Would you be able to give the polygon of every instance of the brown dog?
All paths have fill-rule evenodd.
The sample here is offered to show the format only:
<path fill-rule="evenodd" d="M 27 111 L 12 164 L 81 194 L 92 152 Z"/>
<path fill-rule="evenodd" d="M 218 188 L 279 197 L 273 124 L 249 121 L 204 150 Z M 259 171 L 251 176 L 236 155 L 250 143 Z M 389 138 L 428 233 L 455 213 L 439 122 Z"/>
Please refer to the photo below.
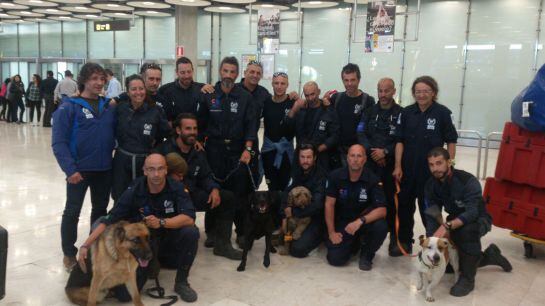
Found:
<path fill-rule="evenodd" d="M 84 264 L 81 269 L 74 269 L 70 276 L 65 291 L 70 301 L 75 304 L 93 306 L 104 299 L 110 289 L 121 284 L 125 284 L 132 298 L 134 305 L 143 306 L 136 282 L 136 271 L 139 266 L 146 267 L 153 254 L 149 244 L 149 231 L 144 223 L 130 223 L 123 221 L 107 227 L 103 233 L 91 246 L 92 279 L 90 283 L 82 286 L 81 273 L 87 273 L 87 269 Z"/>
<path fill-rule="evenodd" d="M 283 221 L 282 228 L 284 235 L 284 246 L 279 252 L 280 255 L 288 255 L 291 245 L 291 240 L 298 240 L 311 221 L 311 217 L 299 218 L 292 216 Z M 287 202 L 287 207 L 295 207 L 304 208 L 311 203 L 311 192 L 307 188 L 302 186 L 299 186 L 294 188 L 289 192 Z"/>

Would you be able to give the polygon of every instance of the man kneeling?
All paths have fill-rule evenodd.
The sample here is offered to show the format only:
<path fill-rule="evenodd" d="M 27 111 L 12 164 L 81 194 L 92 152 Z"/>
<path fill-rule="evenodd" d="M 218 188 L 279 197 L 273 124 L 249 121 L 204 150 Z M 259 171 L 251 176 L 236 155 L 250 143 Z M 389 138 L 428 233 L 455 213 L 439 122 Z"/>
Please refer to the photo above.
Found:
<path fill-rule="evenodd" d="M 106 216 L 98 220 L 102 223 L 95 228 L 80 249 L 78 259 L 80 263 L 84 262 L 87 256 L 89 246 L 100 236 L 107 226 L 122 220 L 133 222 L 143 221 L 150 228 L 151 244 L 156 247 L 155 253 L 162 266 L 177 269 L 174 291 L 180 295 L 181 299 L 187 302 L 193 302 L 197 300 L 197 293 L 190 287 L 187 278 L 197 252 L 199 233 L 198 229 L 194 226 L 195 210 L 188 194 L 184 191 L 185 187 L 181 184 L 167 177 L 167 165 L 164 157 L 159 154 L 151 154 L 146 158 L 144 166 L 144 176 L 136 179 L 128 189 L 123 193 L 114 207 Z"/>
<path fill-rule="evenodd" d="M 491 244 L 485 251 L 481 253 L 481 237 L 491 230 L 491 217 L 486 211 L 480 183 L 476 177 L 469 173 L 452 167 L 449 152 L 440 146 L 431 150 L 427 155 L 429 168 L 432 176 L 427 182 L 425 188 L 425 195 L 427 226 L 426 231 L 428 236 L 433 236 L 441 238 L 447 237 L 455 244 L 459 255 L 459 264 L 461 275 L 456 283 L 450 290 L 451 295 L 459 297 L 468 295 L 474 288 L 476 269 L 483 266 L 492 265 L 497 265 L 507 272 L 512 270 L 511 264 L 501 253 L 499 249 L 495 244 Z M 447 222 L 443 222 L 441 211 L 442 207 L 449 214 L 446 218 Z"/>
<path fill-rule="evenodd" d="M 336 266 L 344 265 L 350 258 L 353 251 L 360 247 L 361 252 L 359 263 L 359 269 L 366 271 L 372 269 L 372 261 L 376 252 L 381 246 L 388 232 L 387 224 L 385 220 L 386 212 L 386 200 L 379 178 L 368 169 L 364 167 L 366 160 L 366 154 L 363 145 L 356 144 L 349 148 L 347 156 L 347 166 L 331 172 L 326 188 L 325 215 L 329 238 L 327 245 L 328 250 L 327 259 L 330 264 Z"/>

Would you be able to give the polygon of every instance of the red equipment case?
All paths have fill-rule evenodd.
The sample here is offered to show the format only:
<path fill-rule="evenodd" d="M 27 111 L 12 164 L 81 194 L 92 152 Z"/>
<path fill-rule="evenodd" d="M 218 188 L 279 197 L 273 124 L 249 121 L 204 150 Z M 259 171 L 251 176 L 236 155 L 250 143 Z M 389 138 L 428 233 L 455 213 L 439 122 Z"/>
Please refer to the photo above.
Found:
<path fill-rule="evenodd" d="M 504 129 L 500 149 L 495 172 L 495 177 L 499 179 L 510 181 L 521 184 L 525 184 L 536 187 L 545 188 L 545 133 L 536 133 L 527 131 L 510 122 L 506 122 Z"/>
<path fill-rule="evenodd" d="M 486 209 L 492 216 L 494 225 L 528 235 L 529 237 L 537 239 L 545 239 L 545 190 L 540 189 L 525 185 L 518 184 L 506 181 L 501 181 L 494 178 L 487 178 L 483 196 L 487 204 Z"/>

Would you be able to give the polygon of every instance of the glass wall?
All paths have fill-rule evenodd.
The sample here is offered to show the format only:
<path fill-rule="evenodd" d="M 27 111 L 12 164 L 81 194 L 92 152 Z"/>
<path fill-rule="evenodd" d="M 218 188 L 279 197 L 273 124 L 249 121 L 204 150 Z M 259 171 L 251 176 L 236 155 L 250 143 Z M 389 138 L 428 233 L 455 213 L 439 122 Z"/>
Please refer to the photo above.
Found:
<path fill-rule="evenodd" d="M 416 0 L 398 0 L 394 51 L 390 53 L 364 53 L 366 4 L 358 4 L 357 12 L 352 12 L 354 5 L 342 2 L 334 8 L 302 10 L 303 27 L 298 30 L 299 16 L 294 8 L 281 12 L 279 52 L 274 56 L 274 70 L 287 72 L 290 77 L 290 90 L 300 91 L 302 84 L 310 80 L 316 81 L 324 91 L 330 89 L 343 90 L 339 70 L 349 61 L 359 65 L 363 75 L 361 89 L 376 96 L 376 82 L 383 77 L 391 77 L 396 83 L 398 101 L 403 105 L 414 103 L 410 89 L 413 79 L 422 75 L 430 75 L 437 79 L 440 88 L 439 101 L 451 109 L 455 123 L 460 128 L 477 130 L 483 133 L 501 130 L 504 122 L 510 118 L 510 102 L 530 81 L 538 68 L 545 62 L 545 57 L 541 46 L 545 40 L 545 34 L 538 26 L 540 0 L 422 0 L 419 12 Z M 161 59 L 170 64 L 175 58 L 175 18 L 139 17 L 131 31 L 112 33 L 95 33 L 88 22 L 64 23 L 62 33 L 60 23 L 40 23 L 39 39 L 36 25 L 20 25 L 4 24 L 0 33 L 0 57 L 54 57 L 108 59 L 116 58 L 148 61 Z M 225 56 L 235 56 L 240 60 L 243 54 L 257 54 L 257 10 L 252 15 L 251 21 L 248 12 L 240 14 L 213 14 L 199 10 L 197 21 L 197 56 L 203 66 L 196 65 L 196 79 L 202 82 L 206 81 L 208 67 L 203 65 L 204 61 L 211 61 L 211 82 L 217 81 L 218 62 Z M 164 76 L 166 82 L 175 77 L 171 68 Z M 2 64 L 2 76 L 8 66 L 12 72 L 20 69 Z M 270 80 L 263 80 L 262 85 L 271 90 Z M 545 28 L 545 14 L 541 14 L 541 28 Z M 535 49 L 539 37 L 539 50 Z M 22 60 L 6 59 L 13 62 Z"/>

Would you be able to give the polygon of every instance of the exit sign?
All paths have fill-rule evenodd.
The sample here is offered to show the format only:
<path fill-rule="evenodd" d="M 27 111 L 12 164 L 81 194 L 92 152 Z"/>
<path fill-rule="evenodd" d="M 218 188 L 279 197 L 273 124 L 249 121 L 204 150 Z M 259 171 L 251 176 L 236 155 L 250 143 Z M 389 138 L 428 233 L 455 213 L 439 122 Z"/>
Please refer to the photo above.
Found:
<path fill-rule="evenodd" d="M 94 24 L 94 31 L 96 32 L 117 31 L 129 31 L 130 29 L 130 21 L 128 20 L 116 20 L 112 21 L 95 21 Z"/>

